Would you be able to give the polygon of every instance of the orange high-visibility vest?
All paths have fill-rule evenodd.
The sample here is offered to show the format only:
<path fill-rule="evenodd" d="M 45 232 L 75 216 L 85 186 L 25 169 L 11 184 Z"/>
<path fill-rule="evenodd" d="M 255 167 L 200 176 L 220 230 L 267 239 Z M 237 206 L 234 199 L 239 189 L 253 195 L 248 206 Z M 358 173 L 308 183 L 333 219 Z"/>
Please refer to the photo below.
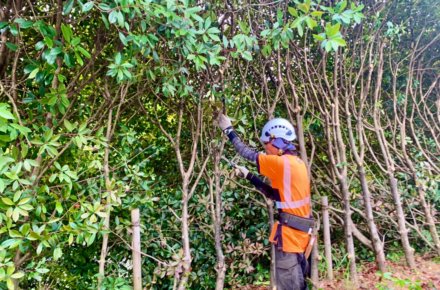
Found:
<path fill-rule="evenodd" d="M 270 179 L 272 188 L 278 191 L 280 199 L 276 201 L 277 210 L 305 218 L 311 217 L 311 204 L 310 181 L 305 164 L 298 156 L 290 155 L 281 155 L 283 156 L 258 154 L 258 162 L 259 172 Z M 276 222 L 271 232 L 269 240 L 273 243 L 277 244 L 281 243 L 283 252 L 299 253 L 303 253 L 307 246 L 310 236 L 306 233 L 289 227 Z"/>

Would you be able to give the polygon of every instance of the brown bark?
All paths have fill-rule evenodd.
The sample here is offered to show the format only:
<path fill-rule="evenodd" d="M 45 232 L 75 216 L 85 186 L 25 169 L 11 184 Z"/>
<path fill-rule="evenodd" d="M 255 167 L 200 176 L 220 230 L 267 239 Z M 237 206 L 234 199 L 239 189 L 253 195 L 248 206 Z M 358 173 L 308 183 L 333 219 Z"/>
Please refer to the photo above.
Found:
<path fill-rule="evenodd" d="M 328 200 L 327 196 L 323 196 L 322 199 L 322 205 L 323 225 L 324 247 L 326 261 L 327 269 L 327 277 L 329 280 L 333 280 L 333 266 L 332 259 L 331 246 L 330 225 L 329 215 L 328 208 Z"/>
<path fill-rule="evenodd" d="M 223 153 L 224 141 L 221 145 L 213 154 L 214 159 L 214 163 L 215 197 L 215 213 L 214 226 L 215 246 L 217 258 L 217 262 L 216 269 L 217 273 L 216 282 L 216 290 L 220 290 L 224 288 L 225 277 L 226 273 L 226 268 L 225 259 L 222 246 L 222 212 L 223 208 L 222 201 L 222 193 L 223 189 L 221 183 L 221 178 L 220 159 Z"/>
<path fill-rule="evenodd" d="M 112 127 L 112 117 L 113 119 L 112 109 L 108 112 L 107 127 L 106 138 L 108 143 L 107 143 L 104 154 L 103 169 L 105 183 L 105 187 L 107 192 L 106 207 L 106 215 L 104 219 L 103 229 L 108 230 L 110 226 L 110 219 L 111 209 L 110 205 L 111 201 L 110 194 L 111 188 L 111 184 L 109 168 L 109 159 L 110 143 Z M 103 238 L 99 263 L 98 282 L 98 289 L 100 289 L 103 280 L 105 276 L 105 267 L 108 248 L 108 241 L 109 233 L 103 234 Z"/>
<path fill-rule="evenodd" d="M 142 271 L 141 248 L 140 224 L 139 207 L 131 210 L 132 234 L 132 250 L 133 272 L 133 290 L 142 290 Z"/>

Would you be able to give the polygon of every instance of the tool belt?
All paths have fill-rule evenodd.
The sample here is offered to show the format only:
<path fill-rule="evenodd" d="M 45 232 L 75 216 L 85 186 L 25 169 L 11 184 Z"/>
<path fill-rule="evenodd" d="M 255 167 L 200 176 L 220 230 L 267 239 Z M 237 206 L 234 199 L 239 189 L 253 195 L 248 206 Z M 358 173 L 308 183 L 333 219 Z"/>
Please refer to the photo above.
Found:
<path fill-rule="evenodd" d="M 279 220 L 280 224 L 285 225 L 294 229 L 310 234 L 312 233 L 314 227 L 315 221 L 313 218 L 305 218 L 301 217 L 291 214 L 283 212 L 282 211 L 279 215 Z"/>

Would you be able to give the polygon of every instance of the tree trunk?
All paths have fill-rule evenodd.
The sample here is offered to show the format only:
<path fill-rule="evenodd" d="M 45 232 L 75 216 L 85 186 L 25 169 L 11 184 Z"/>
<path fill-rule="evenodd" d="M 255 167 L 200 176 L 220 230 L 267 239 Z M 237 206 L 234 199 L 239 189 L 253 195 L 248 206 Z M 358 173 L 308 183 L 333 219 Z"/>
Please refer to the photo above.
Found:
<path fill-rule="evenodd" d="M 426 202 L 424 190 L 422 188 L 418 187 L 418 189 L 417 189 L 421 203 L 425 214 L 426 222 L 428 225 L 430 233 L 436 249 L 437 251 L 437 255 L 440 256 L 440 242 L 438 234 L 436 229 L 436 225 L 433 217 L 431 213 L 431 209 L 429 204 Z"/>
<path fill-rule="evenodd" d="M 394 200 L 395 207 L 396 209 L 400 236 L 402 245 L 405 255 L 406 261 L 409 267 L 415 269 L 414 250 L 410 245 L 408 237 L 408 231 L 405 223 L 406 221 L 401 202 L 401 197 L 397 187 L 397 180 L 390 171 L 388 175 L 392 196 Z"/>
<path fill-rule="evenodd" d="M 370 234 L 371 240 L 375 255 L 376 261 L 378 268 L 382 273 L 386 272 L 386 260 L 381 239 L 380 239 L 374 219 L 373 211 L 371 203 L 371 194 L 367 183 L 365 171 L 364 167 L 358 164 L 358 172 L 363 194 L 362 193 L 364 203 L 365 213 Z"/>
<path fill-rule="evenodd" d="M 333 267 L 332 262 L 331 243 L 330 228 L 330 224 L 328 208 L 328 197 L 323 195 L 322 200 L 323 229 L 324 239 L 324 248 L 327 267 L 327 277 L 329 280 L 333 280 Z"/>
<path fill-rule="evenodd" d="M 313 285 L 313 289 L 315 290 L 319 289 L 318 285 L 319 281 L 319 273 L 318 269 L 319 257 L 319 250 L 318 246 L 319 240 L 317 237 L 313 246 L 312 255 L 311 261 L 312 259 L 311 272 L 311 280 Z"/>
<path fill-rule="evenodd" d="M 141 254 L 140 223 L 140 219 L 139 208 L 131 209 L 132 232 L 132 250 L 133 272 L 133 290 L 142 290 L 142 271 Z"/>
<path fill-rule="evenodd" d="M 271 246 L 271 254 L 270 271 L 271 275 L 270 276 L 271 289 L 276 289 L 276 263 L 276 258 L 275 251 L 276 251 L 275 247 L 272 243 Z M 266 199 L 267 208 L 269 217 L 270 230 L 271 232 L 274 225 L 274 204 L 272 200 L 270 199 Z"/>
<path fill-rule="evenodd" d="M 189 196 L 188 182 L 187 178 L 184 178 L 183 184 L 182 195 L 183 193 L 182 200 L 182 214 L 181 218 L 182 228 L 182 239 L 183 251 L 182 270 L 181 276 L 178 287 L 179 290 L 183 290 L 186 289 L 189 276 L 190 275 L 192 258 L 191 256 L 190 249 L 189 226 L 188 202 Z"/>
<path fill-rule="evenodd" d="M 226 267 L 224 255 L 222 247 L 222 202 L 221 171 L 219 167 L 221 153 L 223 151 L 222 148 L 220 153 L 218 151 L 214 159 L 215 193 L 215 218 L 214 222 L 215 246 L 217 258 L 217 262 L 216 269 L 217 273 L 216 282 L 216 290 L 221 290 L 224 288 L 224 284 L 226 271 Z"/>
<path fill-rule="evenodd" d="M 109 159 L 110 143 L 112 127 L 112 109 L 110 109 L 108 115 L 106 138 L 108 143 L 105 149 L 104 156 L 104 162 L 103 167 L 105 183 L 107 193 L 106 206 L 106 215 L 104 219 L 103 229 L 108 230 L 110 226 L 110 220 L 111 208 L 110 204 L 111 200 L 110 196 L 111 186 L 109 164 Z M 107 253 L 108 245 L 108 238 L 109 234 L 105 233 L 103 236 L 100 259 L 99 261 L 98 284 L 98 289 L 102 288 L 101 287 L 102 281 L 105 275 L 105 265 Z"/>
<path fill-rule="evenodd" d="M 350 279 L 354 287 L 357 288 L 359 284 L 357 274 L 356 263 L 355 259 L 356 257 L 354 247 L 353 237 L 351 225 L 352 221 L 351 220 L 350 195 L 349 191 L 348 186 L 345 180 L 341 183 L 341 188 L 343 193 L 344 215 L 344 226 L 345 234 L 348 259 L 349 261 Z"/>

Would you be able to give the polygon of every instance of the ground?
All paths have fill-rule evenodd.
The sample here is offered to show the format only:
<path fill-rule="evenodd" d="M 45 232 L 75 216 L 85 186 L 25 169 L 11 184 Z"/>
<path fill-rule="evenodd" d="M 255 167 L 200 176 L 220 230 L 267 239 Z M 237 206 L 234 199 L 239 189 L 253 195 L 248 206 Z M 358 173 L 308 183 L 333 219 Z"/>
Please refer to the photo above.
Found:
<path fill-rule="evenodd" d="M 388 261 L 387 265 L 388 271 L 381 275 L 378 274 L 376 265 L 373 263 L 366 263 L 360 266 L 359 273 L 360 287 L 356 289 L 364 289 L 393 290 L 408 289 L 417 290 L 421 289 L 434 290 L 440 290 L 440 257 L 424 256 L 416 256 L 416 268 L 412 270 L 405 266 L 405 261 L 403 260 L 396 262 Z M 352 285 L 349 279 L 345 276 L 343 271 L 337 271 L 334 273 L 335 279 L 332 281 L 322 279 L 319 283 L 319 289 L 327 289 L 348 290 L 355 289 Z M 250 286 L 242 288 L 246 290 L 265 290 L 269 287 L 254 286 Z"/>
<path fill-rule="evenodd" d="M 377 272 L 377 266 L 373 263 L 367 263 L 361 266 L 359 274 L 360 286 L 358 289 L 376 289 L 383 290 L 412 289 L 416 290 L 419 289 L 440 290 L 440 260 L 430 256 L 416 256 L 416 268 L 412 270 L 405 266 L 405 261 L 394 262 L 388 261 L 387 265 L 388 271 L 380 276 Z M 322 289 L 354 289 L 349 281 L 341 271 L 334 274 L 337 278 L 332 281 L 325 280 L 321 281 L 319 287 Z"/>

